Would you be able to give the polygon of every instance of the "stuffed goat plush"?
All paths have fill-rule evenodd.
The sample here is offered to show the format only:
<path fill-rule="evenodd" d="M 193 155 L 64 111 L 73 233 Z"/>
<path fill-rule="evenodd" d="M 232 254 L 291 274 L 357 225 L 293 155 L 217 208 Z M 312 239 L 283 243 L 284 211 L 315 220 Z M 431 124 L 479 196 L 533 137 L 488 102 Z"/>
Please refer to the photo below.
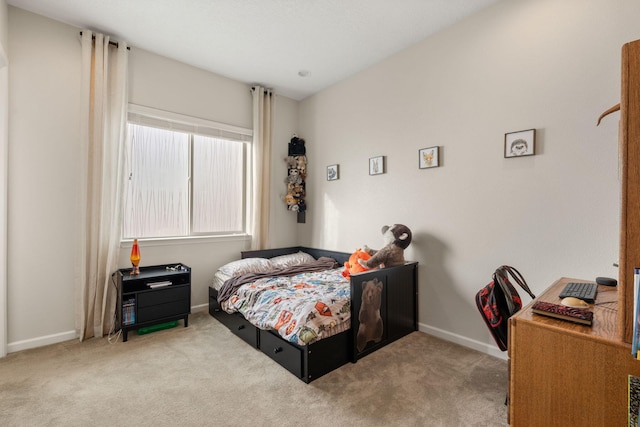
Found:
<path fill-rule="evenodd" d="M 395 224 L 391 226 L 385 226 L 381 229 L 386 246 L 378 250 L 373 250 L 364 245 L 362 250 L 372 255 L 369 260 L 358 259 L 358 262 L 364 267 L 370 269 L 380 267 L 389 267 L 393 266 L 404 265 L 405 261 L 404 256 L 404 250 L 410 245 L 412 238 L 412 234 L 410 229 L 406 226 L 402 224 Z"/>

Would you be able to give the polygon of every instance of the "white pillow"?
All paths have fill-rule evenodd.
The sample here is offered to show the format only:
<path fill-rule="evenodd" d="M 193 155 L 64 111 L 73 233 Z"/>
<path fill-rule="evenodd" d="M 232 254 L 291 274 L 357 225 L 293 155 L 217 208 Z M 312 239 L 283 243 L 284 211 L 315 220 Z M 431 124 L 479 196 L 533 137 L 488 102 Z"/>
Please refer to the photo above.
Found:
<path fill-rule="evenodd" d="M 275 268 L 287 268 L 293 266 L 304 264 L 315 261 L 315 258 L 309 254 L 301 251 L 291 254 L 283 255 L 271 258 L 269 259 Z"/>
<path fill-rule="evenodd" d="M 231 278 L 232 277 L 218 270 L 214 275 L 213 280 L 211 287 L 219 291 L 222 287 L 225 281 Z"/>
<path fill-rule="evenodd" d="M 269 271 L 275 268 L 271 261 L 265 258 L 246 258 L 231 262 L 219 268 L 222 273 L 232 277 L 235 276 L 251 273 L 260 273 Z"/>

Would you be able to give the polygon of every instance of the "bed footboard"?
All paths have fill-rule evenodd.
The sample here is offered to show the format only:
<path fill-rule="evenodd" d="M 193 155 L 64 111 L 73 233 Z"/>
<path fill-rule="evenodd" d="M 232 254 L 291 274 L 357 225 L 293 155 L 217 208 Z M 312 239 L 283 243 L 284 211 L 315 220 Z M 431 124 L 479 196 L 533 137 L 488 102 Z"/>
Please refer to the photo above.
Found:
<path fill-rule="evenodd" d="M 352 350 L 354 362 L 360 358 L 418 329 L 418 297 L 417 262 L 407 262 L 405 265 L 369 271 L 351 276 L 351 330 L 353 334 Z"/>

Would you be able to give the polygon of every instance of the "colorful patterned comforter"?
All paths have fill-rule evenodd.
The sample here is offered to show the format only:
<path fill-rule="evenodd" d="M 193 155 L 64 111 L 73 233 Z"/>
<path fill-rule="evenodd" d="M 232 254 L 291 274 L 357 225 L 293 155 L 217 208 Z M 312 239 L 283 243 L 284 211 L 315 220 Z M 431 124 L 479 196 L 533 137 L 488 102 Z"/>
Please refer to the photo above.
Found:
<path fill-rule="evenodd" d="M 221 305 L 228 313 L 239 312 L 251 323 L 259 328 L 267 330 L 271 329 L 276 330 L 284 339 L 303 346 L 349 329 L 350 325 L 350 282 L 340 274 L 343 268 L 315 272 L 308 272 L 289 277 L 265 277 L 241 286 Z"/>

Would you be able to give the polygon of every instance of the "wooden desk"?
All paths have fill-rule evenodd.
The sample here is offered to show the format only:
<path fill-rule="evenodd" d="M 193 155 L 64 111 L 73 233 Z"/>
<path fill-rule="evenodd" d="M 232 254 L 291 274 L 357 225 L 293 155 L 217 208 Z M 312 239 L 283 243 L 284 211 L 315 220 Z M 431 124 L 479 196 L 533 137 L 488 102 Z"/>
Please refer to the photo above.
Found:
<path fill-rule="evenodd" d="M 512 426 L 626 426 L 628 417 L 628 374 L 640 376 L 640 362 L 632 357 L 630 345 L 622 341 L 619 333 L 618 298 L 617 288 L 599 286 L 596 304 L 589 308 L 595 313 L 592 327 L 538 315 L 531 312 L 531 307 L 536 300 L 560 303 L 559 293 L 568 282 L 588 280 L 561 278 L 529 304 L 509 319 L 509 419 Z"/>

